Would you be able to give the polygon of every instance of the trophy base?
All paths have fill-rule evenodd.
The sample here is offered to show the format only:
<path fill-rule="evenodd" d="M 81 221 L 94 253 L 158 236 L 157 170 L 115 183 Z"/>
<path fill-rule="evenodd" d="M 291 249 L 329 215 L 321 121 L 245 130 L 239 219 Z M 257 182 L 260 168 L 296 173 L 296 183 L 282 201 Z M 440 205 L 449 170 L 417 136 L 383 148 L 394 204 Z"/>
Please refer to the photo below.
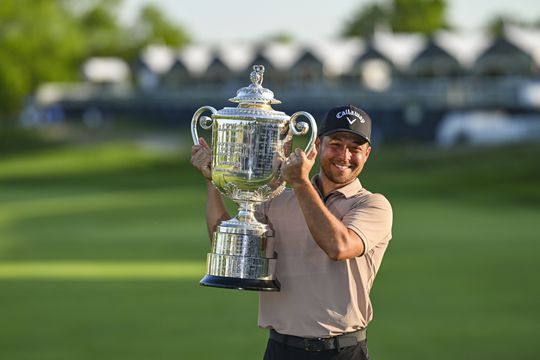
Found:
<path fill-rule="evenodd" d="M 204 286 L 224 288 L 243 290 L 264 291 L 280 291 L 280 284 L 278 280 L 270 280 L 248 279 L 230 277 L 226 277 L 210 275 L 206 275 L 200 282 L 200 285 Z"/>

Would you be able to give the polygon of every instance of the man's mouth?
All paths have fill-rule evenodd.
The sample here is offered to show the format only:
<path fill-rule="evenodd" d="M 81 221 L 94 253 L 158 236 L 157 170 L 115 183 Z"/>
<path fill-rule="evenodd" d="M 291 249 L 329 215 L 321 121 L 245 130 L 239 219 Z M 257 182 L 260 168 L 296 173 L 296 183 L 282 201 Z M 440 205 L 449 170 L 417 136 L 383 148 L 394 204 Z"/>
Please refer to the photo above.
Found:
<path fill-rule="evenodd" d="M 339 170 L 342 171 L 344 171 L 350 168 L 350 166 L 346 165 L 342 165 L 334 163 L 333 165 Z"/>

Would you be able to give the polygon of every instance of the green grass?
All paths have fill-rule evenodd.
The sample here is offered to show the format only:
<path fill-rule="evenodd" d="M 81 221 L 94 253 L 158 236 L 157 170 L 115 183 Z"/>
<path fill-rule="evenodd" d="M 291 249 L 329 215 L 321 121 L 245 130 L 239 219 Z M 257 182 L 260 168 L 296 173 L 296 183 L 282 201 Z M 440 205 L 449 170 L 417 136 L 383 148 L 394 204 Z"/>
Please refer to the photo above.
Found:
<path fill-rule="evenodd" d="M 9 154 L 0 159 L 0 360 L 137 359 L 261 359 L 267 333 L 257 328 L 257 294 L 200 287 L 197 281 L 204 275 L 205 257 L 209 247 L 204 222 L 204 185 L 188 163 L 187 152 L 176 155 L 149 154 L 130 144 L 58 148 L 37 153 Z M 540 334 L 540 287 L 536 278 L 540 272 L 539 245 L 540 193 L 540 146 L 529 145 L 491 149 L 464 149 L 448 152 L 419 147 L 384 147 L 373 152 L 361 181 L 370 190 L 386 194 L 394 207 L 394 236 L 372 293 L 376 316 L 369 329 L 370 351 L 374 359 L 537 359 L 539 355 L 535 341 Z"/>

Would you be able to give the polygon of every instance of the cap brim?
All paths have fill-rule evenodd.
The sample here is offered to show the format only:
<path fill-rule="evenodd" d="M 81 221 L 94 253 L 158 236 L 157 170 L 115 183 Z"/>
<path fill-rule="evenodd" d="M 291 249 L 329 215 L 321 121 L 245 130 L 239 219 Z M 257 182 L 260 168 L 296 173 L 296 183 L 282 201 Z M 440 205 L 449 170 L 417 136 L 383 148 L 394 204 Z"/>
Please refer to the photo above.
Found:
<path fill-rule="evenodd" d="M 330 130 L 324 133 L 319 134 L 318 137 L 319 137 L 332 134 L 339 132 L 348 132 L 357 135 L 366 141 L 371 145 L 371 142 L 369 138 L 368 138 L 364 135 L 356 131 L 349 129 L 332 129 L 334 130 Z"/>

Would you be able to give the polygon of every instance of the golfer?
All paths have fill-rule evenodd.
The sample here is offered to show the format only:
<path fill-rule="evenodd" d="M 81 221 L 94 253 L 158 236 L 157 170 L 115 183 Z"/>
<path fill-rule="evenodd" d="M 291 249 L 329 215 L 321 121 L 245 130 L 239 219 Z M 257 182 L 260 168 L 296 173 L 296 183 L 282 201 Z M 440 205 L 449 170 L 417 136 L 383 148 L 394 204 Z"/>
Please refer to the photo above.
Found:
<path fill-rule="evenodd" d="M 356 107 L 350 105 L 332 108 L 322 121 L 314 148 L 307 153 L 297 148 L 281 165 L 281 174 L 290 187 L 277 197 L 259 206 L 257 213 L 258 220 L 268 224 L 274 230 L 274 244 L 278 257 L 276 272 L 281 284 L 281 292 L 260 292 L 259 309 L 259 327 L 269 329 L 269 339 L 264 356 L 264 360 L 339 359 L 368 359 L 367 328 L 373 317 L 373 309 L 369 296 L 372 285 L 391 237 L 392 221 L 392 207 L 384 195 L 372 193 L 363 187 L 358 178 L 371 152 L 371 120 L 367 113 Z M 220 222 L 230 218 L 220 194 L 211 183 L 211 150 L 203 140 L 200 145 L 193 145 L 191 163 L 207 178 L 208 198 L 206 217 L 209 231 L 211 234 Z M 309 175 L 318 155 L 320 167 L 317 175 L 310 179 Z"/>

